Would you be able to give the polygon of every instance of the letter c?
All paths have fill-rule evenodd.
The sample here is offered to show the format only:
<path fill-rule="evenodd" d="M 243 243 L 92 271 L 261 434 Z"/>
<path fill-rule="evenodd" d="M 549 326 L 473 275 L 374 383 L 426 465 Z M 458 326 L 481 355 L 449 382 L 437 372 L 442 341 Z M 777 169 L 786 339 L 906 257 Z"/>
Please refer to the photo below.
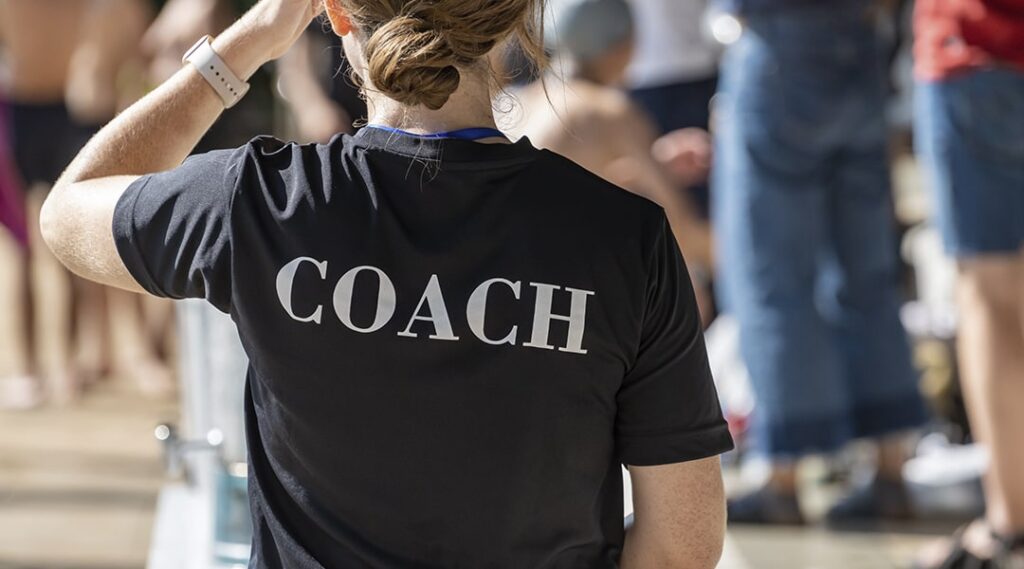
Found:
<path fill-rule="evenodd" d="M 322 305 L 318 305 L 314 312 L 309 317 L 300 317 L 295 314 L 292 307 L 292 294 L 295 276 L 300 265 L 305 261 L 314 264 L 318 269 L 321 279 L 326 279 L 327 261 L 318 261 L 309 257 L 298 257 L 285 265 L 279 272 L 276 278 L 276 288 L 279 300 L 286 313 L 293 319 L 300 322 L 314 322 L 320 325 L 323 309 Z"/>
<path fill-rule="evenodd" d="M 485 321 L 487 297 L 491 285 L 498 283 L 508 286 L 512 291 L 515 299 L 519 300 L 521 291 L 521 281 L 514 282 L 500 278 L 494 278 L 481 283 L 471 294 L 467 303 L 467 319 L 470 329 L 477 338 L 490 345 L 515 344 L 518 330 L 518 326 L 513 326 L 508 334 L 500 340 L 492 340 L 486 337 L 485 330 Z"/>

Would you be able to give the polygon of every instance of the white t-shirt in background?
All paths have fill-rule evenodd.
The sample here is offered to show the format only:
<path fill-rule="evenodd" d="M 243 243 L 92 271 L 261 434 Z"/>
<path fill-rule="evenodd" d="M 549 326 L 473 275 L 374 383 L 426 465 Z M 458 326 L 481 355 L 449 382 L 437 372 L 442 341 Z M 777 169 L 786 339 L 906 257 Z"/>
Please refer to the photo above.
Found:
<path fill-rule="evenodd" d="M 636 51 L 627 72 L 627 83 L 632 88 L 656 87 L 675 83 L 698 80 L 710 77 L 716 73 L 721 49 L 704 31 L 704 19 L 709 4 L 708 0 L 631 0 L 636 24 Z"/>

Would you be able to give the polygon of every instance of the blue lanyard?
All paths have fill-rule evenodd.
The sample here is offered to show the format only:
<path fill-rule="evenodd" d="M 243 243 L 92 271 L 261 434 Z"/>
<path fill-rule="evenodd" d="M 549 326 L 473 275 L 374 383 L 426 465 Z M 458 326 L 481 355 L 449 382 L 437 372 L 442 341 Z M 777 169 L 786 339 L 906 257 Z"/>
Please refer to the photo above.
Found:
<path fill-rule="evenodd" d="M 425 134 L 418 134 L 387 126 L 374 124 L 368 124 L 365 128 L 371 128 L 402 135 L 427 139 L 450 139 L 467 140 L 471 141 L 480 139 L 496 137 L 505 138 L 505 135 L 498 129 L 486 127 L 475 127 Z"/>

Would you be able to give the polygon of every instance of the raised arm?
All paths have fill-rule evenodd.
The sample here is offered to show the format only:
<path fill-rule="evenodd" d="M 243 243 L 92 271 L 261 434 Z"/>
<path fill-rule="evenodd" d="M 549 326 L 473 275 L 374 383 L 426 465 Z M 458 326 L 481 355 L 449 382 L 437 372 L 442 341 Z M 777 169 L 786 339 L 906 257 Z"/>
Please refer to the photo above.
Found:
<path fill-rule="evenodd" d="M 726 523 L 725 501 L 719 457 L 674 464 L 642 467 L 629 466 L 633 489 L 634 523 L 627 533 L 621 564 L 621 569 L 714 569 L 721 555 Z"/>
<path fill-rule="evenodd" d="M 221 99 L 191 65 L 186 65 L 157 89 L 130 107 L 100 131 L 76 157 L 54 187 L 43 207 L 40 223 L 44 239 L 60 261 L 80 276 L 106 284 L 136 291 L 143 290 L 125 267 L 116 250 L 111 230 L 114 209 L 121 194 L 138 176 L 169 170 L 181 164 L 223 110 Z M 320 0 L 264 0 L 213 41 L 214 49 L 237 76 L 247 80 L 260 66 L 284 53 L 320 10 Z"/>

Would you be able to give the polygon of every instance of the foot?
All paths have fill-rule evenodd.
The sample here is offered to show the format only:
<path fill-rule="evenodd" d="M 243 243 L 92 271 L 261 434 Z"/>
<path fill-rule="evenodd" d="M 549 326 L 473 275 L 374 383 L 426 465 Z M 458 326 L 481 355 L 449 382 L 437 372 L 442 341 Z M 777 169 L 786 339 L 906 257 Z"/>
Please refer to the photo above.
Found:
<path fill-rule="evenodd" d="M 869 484 L 853 490 L 850 494 L 834 505 L 827 513 L 826 520 L 828 524 L 840 524 L 873 521 L 904 521 L 914 518 L 909 496 L 902 480 L 893 480 L 877 477 Z"/>
<path fill-rule="evenodd" d="M 74 371 L 69 369 L 55 374 L 50 379 L 48 390 L 48 400 L 58 407 L 67 407 L 72 405 L 78 401 L 82 395 L 83 383 L 81 376 L 78 371 Z"/>
<path fill-rule="evenodd" d="M 728 501 L 728 522 L 744 524 L 803 525 L 805 521 L 800 509 L 798 500 L 795 494 L 778 491 L 766 485 L 758 490 L 732 500 Z"/>
<path fill-rule="evenodd" d="M 35 408 L 43 403 L 43 395 L 39 383 L 35 378 L 27 375 L 19 375 L 0 378 L 0 410 L 26 410 Z"/>
<path fill-rule="evenodd" d="M 933 543 L 921 550 L 913 565 L 913 569 L 1024 569 L 1024 537 L 1005 538 L 994 535 L 985 520 L 977 520 L 959 530 L 951 537 Z"/>
<path fill-rule="evenodd" d="M 172 399 L 177 395 L 177 385 L 173 370 L 162 362 L 154 359 L 140 361 L 131 368 L 129 373 L 143 395 L 149 398 L 161 400 Z"/>

